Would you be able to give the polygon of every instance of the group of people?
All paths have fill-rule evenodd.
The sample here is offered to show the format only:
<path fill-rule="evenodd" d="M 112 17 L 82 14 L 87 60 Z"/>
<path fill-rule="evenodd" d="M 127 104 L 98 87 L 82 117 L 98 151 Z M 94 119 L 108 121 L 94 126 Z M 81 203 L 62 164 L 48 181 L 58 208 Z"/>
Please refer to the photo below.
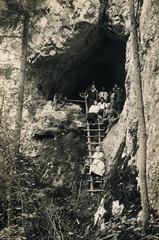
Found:
<path fill-rule="evenodd" d="M 110 92 L 108 93 L 105 89 L 105 87 L 102 87 L 102 89 L 99 93 L 95 86 L 95 82 L 92 82 L 92 84 L 85 92 L 85 94 L 87 98 L 88 108 L 87 119 L 90 124 L 95 123 L 100 120 L 100 121 L 104 123 L 107 128 L 107 132 L 109 130 L 112 125 L 112 124 L 116 123 L 119 118 L 121 112 L 123 107 L 124 99 L 124 92 L 116 83 Z"/>
<path fill-rule="evenodd" d="M 103 123 L 106 127 L 106 133 L 107 133 L 113 124 L 117 122 L 120 116 L 121 111 L 122 111 L 124 100 L 124 92 L 116 83 L 113 88 L 108 93 L 105 89 L 105 87 L 102 87 L 101 91 L 98 91 L 95 86 L 95 82 L 92 82 L 92 85 L 86 89 L 85 94 L 87 101 L 88 108 L 87 119 L 90 124 L 95 123 L 96 125 L 97 121 L 99 121 Z M 90 166 L 89 172 L 92 176 L 93 180 L 102 180 L 104 172 L 105 172 L 104 155 L 102 151 L 101 150 L 100 146 L 97 146 L 95 152 L 92 156 L 92 160 L 93 160 L 92 164 Z M 56 90 L 53 100 L 53 105 L 55 110 L 60 110 L 65 104 L 66 98 L 63 93 L 63 89 L 60 85 Z"/>

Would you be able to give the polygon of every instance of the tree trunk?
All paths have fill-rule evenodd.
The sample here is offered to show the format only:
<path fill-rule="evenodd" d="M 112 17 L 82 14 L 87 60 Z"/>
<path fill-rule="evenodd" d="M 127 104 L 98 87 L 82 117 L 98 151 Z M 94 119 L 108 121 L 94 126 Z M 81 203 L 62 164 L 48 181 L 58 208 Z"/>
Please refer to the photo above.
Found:
<path fill-rule="evenodd" d="M 23 30 L 22 43 L 21 60 L 20 72 L 19 87 L 18 97 L 17 110 L 16 128 L 16 150 L 19 151 L 20 141 L 21 130 L 22 122 L 22 116 L 23 104 L 24 92 L 24 88 L 26 72 L 27 53 L 28 39 L 29 21 L 29 15 L 27 14 L 24 15 Z"/>
<path fill-rule="evenodd" d="M 2 123 L 3 111 L 4 105 L 5 91 L 3 87 L 2 88 L 0 94 L 1 92 L 1 98 L 0 111 L 0 125 Z"/>
<path fill-rule="evenodd" d="M 129 4 L 131 27 L 131 39 L 132 43 L 133 61 L 134 72 L 135 86 L 137 98 L 136 100 L 137 106 L 136 105 L 137 110 L 137 114 L 139 123 L 139 129 L 138 127 L 139 135 L 139 171 L 140 187 L 141 201 L 142 207 L 143 227 L 143 233 L 145 233 L 148 225 L 149 215 L 149 206 L 147 188 L 146 167 L 146 129 L 144 111 L 142 87 L 140 68 L 139 52 L 138 39 L 137 33 L 136 22 L 134 11 L 134 0 L 130 0 L 130 6 Z"/>

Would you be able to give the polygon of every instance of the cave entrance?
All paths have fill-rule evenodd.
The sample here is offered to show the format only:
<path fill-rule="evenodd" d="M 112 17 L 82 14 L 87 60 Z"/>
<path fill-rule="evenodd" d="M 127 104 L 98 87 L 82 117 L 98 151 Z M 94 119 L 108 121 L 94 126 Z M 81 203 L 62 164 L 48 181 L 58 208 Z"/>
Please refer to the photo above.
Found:
<path fill-rule="evenodd" d="M 61 80 L 63 86 L 64 92 L 68 99 L 80 99 L 79 94 L 80 92 L 84 92 L 87 87 L 91 85 L 92 81 L 95 81 L 96 88 L 100 91 L 103 86 L 106 88 L 106 92 L 111 90 L 115 83 L 124 90 L 125 80 L 125 55 L 126 47 L 124 42 L 114 40 L 106 37 L 100 44 L 93 52 L 90 57 L 77 66 L 71 67 L 73 68 L 64 73 Z"/>
<path fill-rule="evenodd" d="M 100 91 L 102 87 L 105 87 L 106 91 L 110 92 L 108 91 L 116 84 L 125 91 L 125 78 L 126 74 L 125 70 L 126 48 L 126 41 L 119 40 L 115 40 L 106 36 L 100 35 L 98 40 L 91 49 L 83 49 L 86 51 L 83 53 L 76 53 L 75 61 L 69 55 L 67 58 L 61 59 L 57 56 L 57 58 L 53 59 L 47 59 L 41 64 L 42 59 L 37 65 L 38 73 L 41 77 L 40 78 L 39 90 L 43 93 L 47 100 L 52 100 L 58 85 L 62 86 L 64 94 L 69 99 L 82 100 L 79 95 L 80 92 L 83 92 L 91 85 L 92 81 L 95 81 L 97 90 Z M 82 104 L 82 108 L 84 108 L 84 104 Z"/>

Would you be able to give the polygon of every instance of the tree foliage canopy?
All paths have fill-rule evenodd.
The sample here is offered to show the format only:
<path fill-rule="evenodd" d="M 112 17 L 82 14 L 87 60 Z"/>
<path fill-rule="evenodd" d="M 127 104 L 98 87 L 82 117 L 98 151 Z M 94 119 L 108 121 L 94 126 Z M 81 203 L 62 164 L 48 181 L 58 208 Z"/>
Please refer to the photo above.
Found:
<path fill-rule="evenodd" d="M 11 28 L 15 29 L 22 18 L 23 15 L 27 13 L 28 14 L 30 13 L 30 9 L 32 9 L 32 4 L 30 3 L 34 1 L 28 1 L 30 0 L 25 1 L 21 0 L 0 0 L 0 8 L 1 22 L 1 26 L 4 28 L 8 27 Z"/>

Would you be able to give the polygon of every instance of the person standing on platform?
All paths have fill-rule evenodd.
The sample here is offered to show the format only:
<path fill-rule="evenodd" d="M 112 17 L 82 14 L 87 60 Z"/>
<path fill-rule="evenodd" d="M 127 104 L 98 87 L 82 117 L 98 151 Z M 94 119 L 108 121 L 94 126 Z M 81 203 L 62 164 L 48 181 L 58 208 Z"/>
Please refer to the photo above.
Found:
<path fill-rule="evenodd" d="M 100 91 L 98 95 L 99 97 L 100 100 L 103 96 L 105 102 L 107 102 L 108 94 L 105 89 L 105 87 L 102 87 L 102 91 Z"/>
<path fill-rule="evenodd" d="M 85 92 L 86 96 L 87 94 L 88 108 L 92 107 L 90 106 L 93 105 L 94 101 L 94 100 L 98 100 L 98 92 L 95 86 L 95 82 L 93 80 L 91 87 L 88 88 Z"/>
<path fill-rule="evenodd" d="M 110 96 L 110 104 L 112 108 L 114 108 L 115 94 L 116 91 L 114 87 L 112 88 L 112 92 Z"/>

